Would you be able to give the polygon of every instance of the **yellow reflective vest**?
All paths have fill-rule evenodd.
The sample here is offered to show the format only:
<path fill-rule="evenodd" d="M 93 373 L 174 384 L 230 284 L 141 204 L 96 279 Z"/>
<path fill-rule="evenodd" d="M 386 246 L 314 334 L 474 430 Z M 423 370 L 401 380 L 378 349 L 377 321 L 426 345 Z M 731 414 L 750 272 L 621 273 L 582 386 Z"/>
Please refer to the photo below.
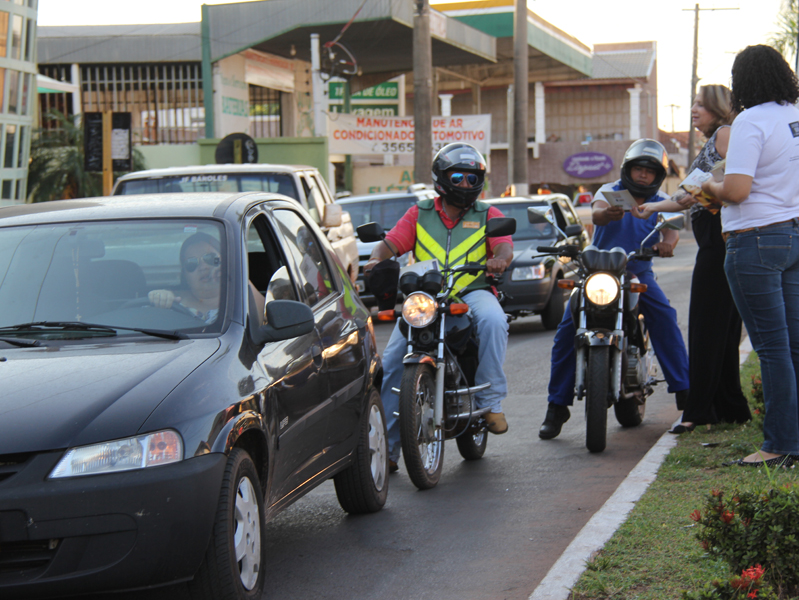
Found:
<path fill-rule="evenodd" d="M 470 252 L 468 252 L 485 234 L 489 205 L 477 200 L 452 229 L 447 228 L 435 207 L 435 202 L 432 198 L 418 202 L 419 211 L 416 227 L 416 238 L 414 254 L 417 261 L 436 259 L 442 269 L 449 259 L 448 265 L 452 267 L 469 262 L 485 265 L 487 258 L 487 242 L 481 243 Z M 461 296 L 471 291 L 490 287 L 486 280 L 485 273 L 481 271 L 478 275 L 460 274 L 450 295 Z"/>

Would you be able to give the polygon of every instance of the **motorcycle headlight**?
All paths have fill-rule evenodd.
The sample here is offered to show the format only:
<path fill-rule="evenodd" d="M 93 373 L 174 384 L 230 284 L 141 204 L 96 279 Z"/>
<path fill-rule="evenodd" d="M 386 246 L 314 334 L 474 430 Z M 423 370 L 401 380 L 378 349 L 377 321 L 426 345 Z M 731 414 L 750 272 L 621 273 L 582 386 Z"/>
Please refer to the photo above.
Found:
<path fill-rule="evenodd" d="M 149 434 L 69 449 L 50 474 L 49 478 L 63 478 L 89 475 L 113 473 L 164 465 L 181 461 L 183 457 L 182 439 L 176 431 L 165 430 Z"/>
<path fill-rule="evenodd" d="M 514 268 L 511 272 L 511 281 L 525 281 L 543 279 L 546 273 L 546 268 L 544 264 L 534 265 Z"/>
<path fill-rule="evenodd" d="M 422 328 L 432 323 L 436 316 L 438 305 L 437 301 L 428 294 L 421 292 L 416 292 L 409 295 L 403 303 L 402 312 L 403 319 L 412 327 Z"/>
<path fill-rule="evenodd" d="M 585 293 L 588 300 L 594 304 L 600 306 L 606 306 L 617 300 L 620 289 L 619 281 L 614 277 L 605 273 L 597 273 L 588 277 L 585 283 Z"/>

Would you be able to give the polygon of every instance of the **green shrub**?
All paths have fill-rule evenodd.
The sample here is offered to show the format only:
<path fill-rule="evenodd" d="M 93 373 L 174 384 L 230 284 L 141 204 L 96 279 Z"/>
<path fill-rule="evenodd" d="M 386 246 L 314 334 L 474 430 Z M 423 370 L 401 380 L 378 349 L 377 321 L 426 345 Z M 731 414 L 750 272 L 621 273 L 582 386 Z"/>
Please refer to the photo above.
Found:
<path fill-rule="evenodd" d="M 742 600 L 746 599 L 771 600 L 778 600 L 778 597 L 770 585 L 763 577 L 765 571 L 760 564 L 742 571 L 741 575 L 732 577 L 724 582 L 714 581 L 708 584 L 701 590 L 697 592 L 683 592 L 683 600 Z"/>
<path fill-rule="evenodd" d="M 719 490 L 713 490 L 707 497 L 704 509 L 694 511 L 690 517 L 701 526 L 697 538 L 704 549 L 711 555 L 719 556 L 729 564 L 733 573 L 745 572 L 752 567 L 763 565 L 762 579 L 776 590 L 781 598 L 799 596 L 799 541 L 797 537 L 797 525 L 799 521 L 799 498 L 798 487 L 792 483 L 778 485 L 773 474 L 769 472 L 770 480 L 768 485 L 759 489 L 743 489 L 727 494 Z M 695 598 L 737 598 L 742 596 L 718 595 L 712 596 L 695 596 Z M 714 586 L 716 593 L 724 586 Z"/>

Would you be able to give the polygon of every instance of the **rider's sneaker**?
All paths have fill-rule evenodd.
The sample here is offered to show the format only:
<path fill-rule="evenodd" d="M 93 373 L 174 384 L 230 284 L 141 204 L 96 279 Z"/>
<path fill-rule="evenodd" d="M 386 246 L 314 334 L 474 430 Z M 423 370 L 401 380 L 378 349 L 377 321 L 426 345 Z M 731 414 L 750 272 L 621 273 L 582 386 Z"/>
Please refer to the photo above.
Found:
<path fill-rule="evenodd" d="M 397 472 L 399 468 L 397 462 L 393 460 L 389 459 L 389 473 L 393 473 Z"/>
<path fill-rule="evenodd" d="M 485 416 L 488 431 L 494 434 L 502 434 L 508 431 L 508 425 L 504 413 L 486 413 Z"/>
<path fill-rule="evenodd" d="M 545 420 L 539 430 L 539 437 L 542 439 L 551 439 L 556 437 L 560 434 L 562 426 L 570 417 L 570 412 L 568 407 L 549 402 Z"/>

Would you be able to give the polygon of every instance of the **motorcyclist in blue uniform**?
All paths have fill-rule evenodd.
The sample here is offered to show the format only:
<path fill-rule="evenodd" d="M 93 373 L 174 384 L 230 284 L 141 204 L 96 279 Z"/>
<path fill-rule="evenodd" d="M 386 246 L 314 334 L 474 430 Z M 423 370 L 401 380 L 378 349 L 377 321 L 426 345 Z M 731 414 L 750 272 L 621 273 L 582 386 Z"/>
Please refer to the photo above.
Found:
<path fill-rule="evenodd" d="M 593 244 L 600 249 L 622 248 L 628 253 L 637 249 L 657 224 L 658 214 L 654 213 L 646 220 L 637 218 L 620 206 L 611 206 L 602 193 L 606 191 L 628 190 L 638 205 L 669 198 L 659 190 L 668 170 L 668 156 L 665 149 L 658 141 L 648 139 L 634 141 L 625 154 L 621 168 L 621 179 L 600 188 L 592 203 L 592 219 L 595 226 Z M 641 283 L 647 284 L 647 291 L 639 296 L 639 304 L 650 334 L 653 347 L 667 382 L 669 393 L 675 393 L 678 409 L 682 409 L 689 387 L 687 350 L 676 319 L 676 312 L 657 283 L 651 261 L 631 261 L 627 266 L 627 271 L 636 275 Z M 570 417 L 569 406 L 573 404 L 575 379 L 576 357 L 574 345 L 575 327 L 570 310 L 566 310 L 555 335 L 551 358 L 551 371 L 548 389 L 548 406 L 545 419 L 539 431 L 539 438 L 552 439 L 560 434 L 562 426 Z M 679 239 L 678 231 L 662 230 L 662 240 L 652 246 L 661 257 L 670 257 Z"/>

